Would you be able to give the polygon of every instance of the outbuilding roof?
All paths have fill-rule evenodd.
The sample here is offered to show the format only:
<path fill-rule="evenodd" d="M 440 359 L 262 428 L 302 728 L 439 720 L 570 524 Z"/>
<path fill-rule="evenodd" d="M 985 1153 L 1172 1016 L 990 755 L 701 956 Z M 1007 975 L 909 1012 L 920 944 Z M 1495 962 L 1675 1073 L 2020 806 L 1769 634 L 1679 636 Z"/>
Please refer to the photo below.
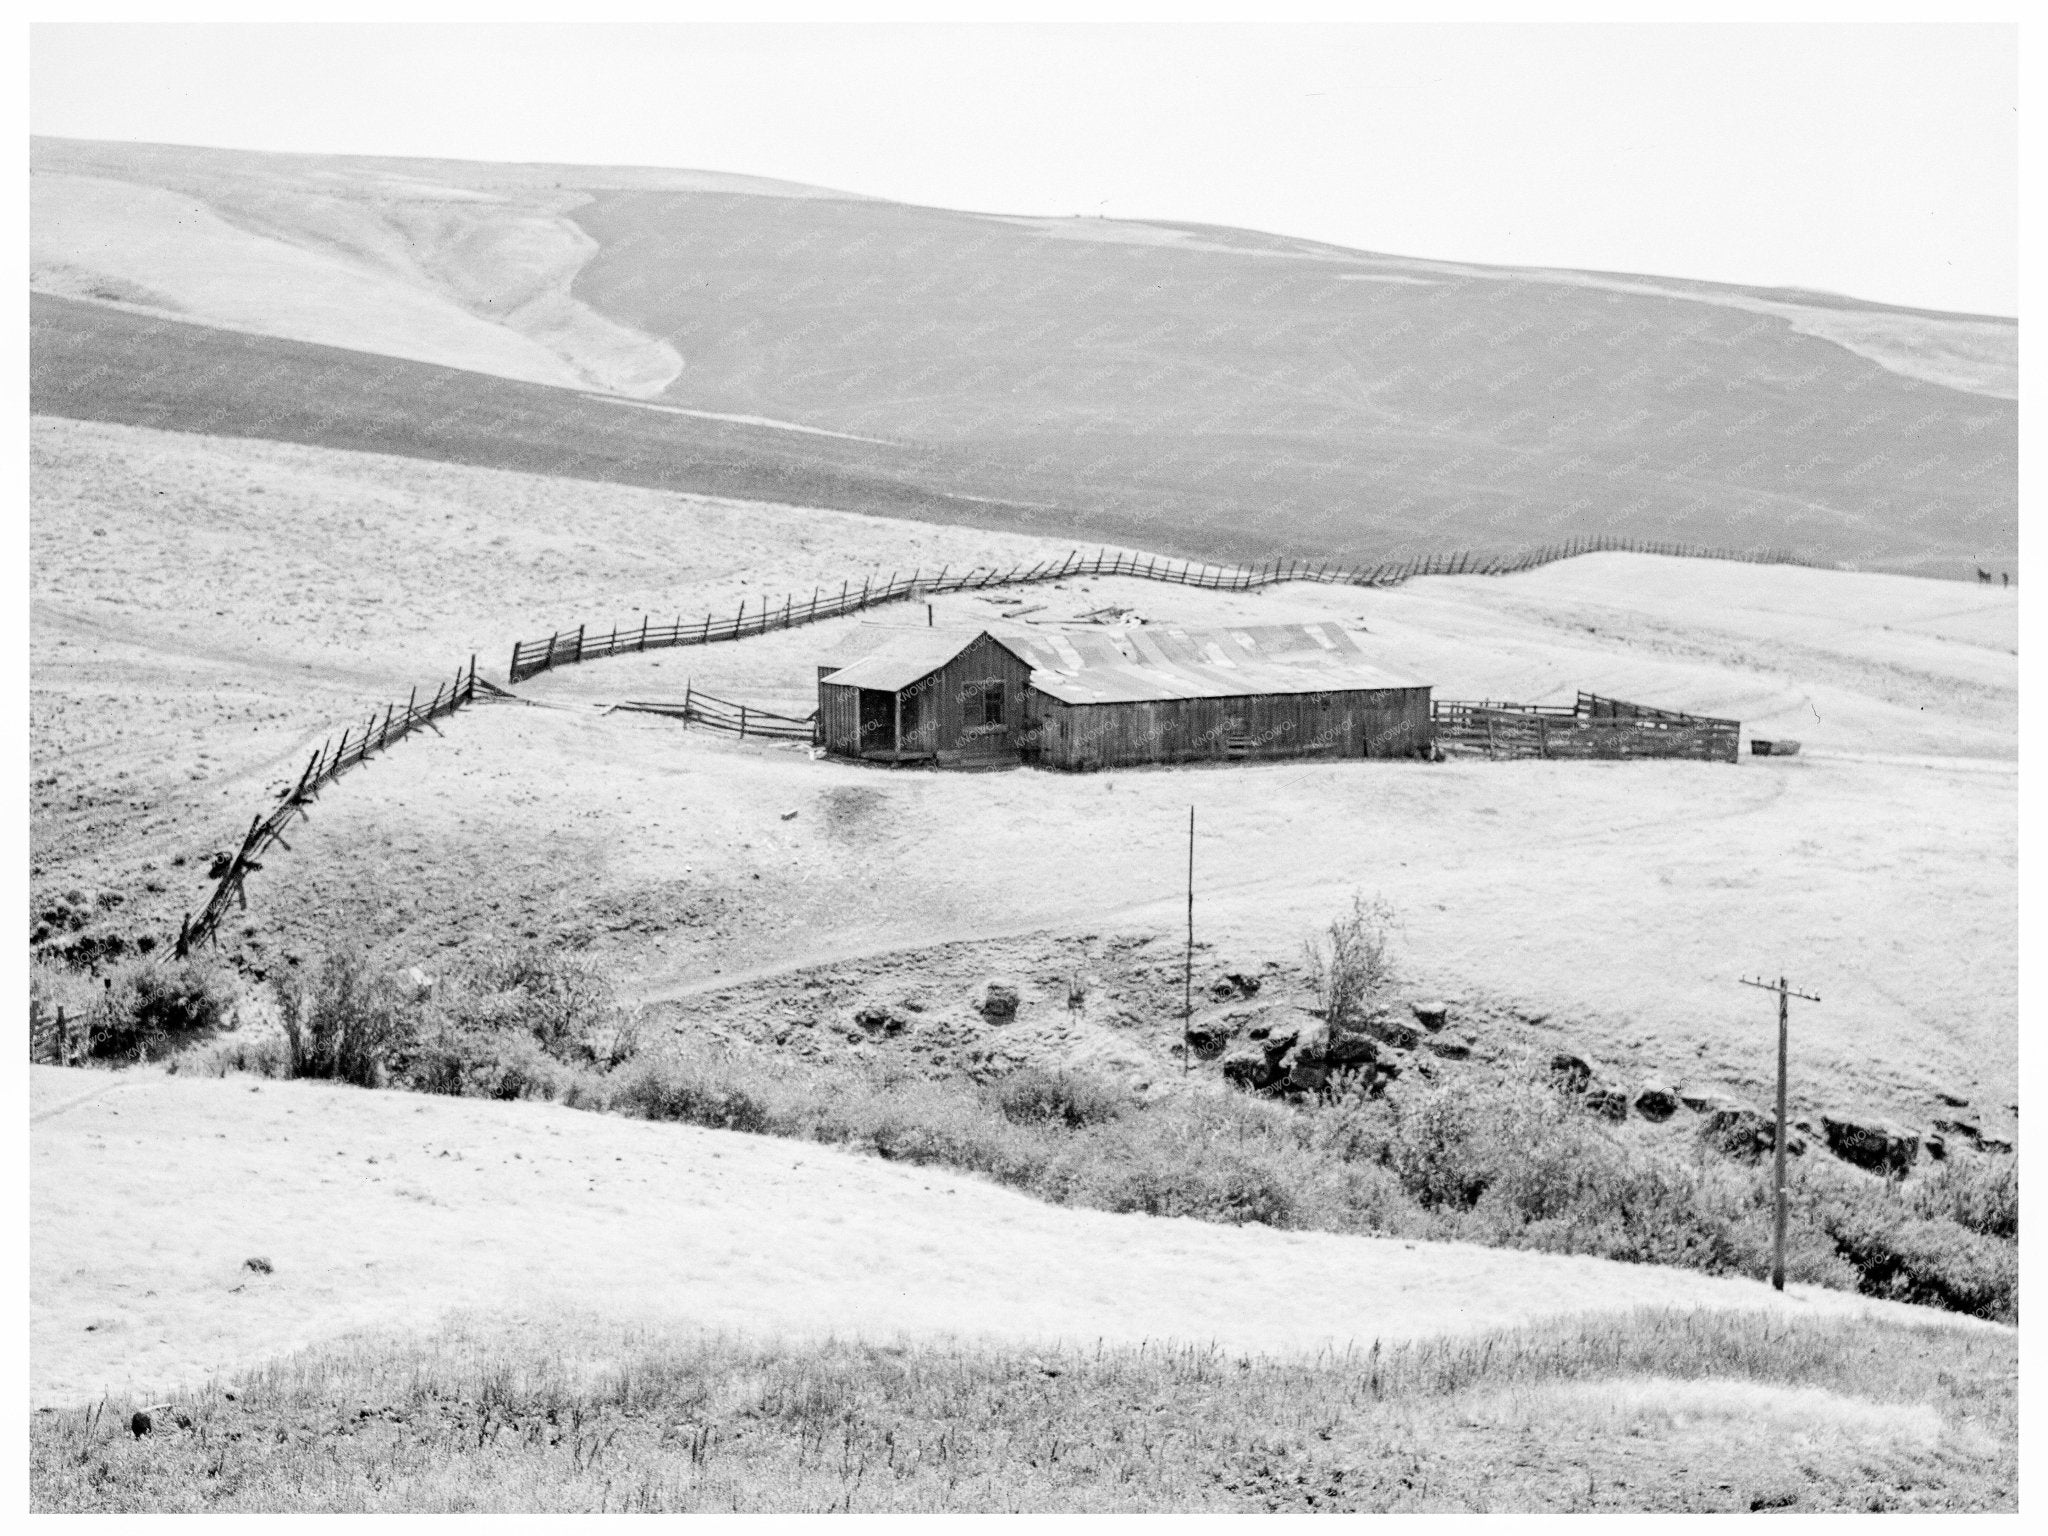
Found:
<path fill-rule="evenodd" d="M 986 630 L 904 628 L 859 632 L 836 649 L 842 656 L 851 651 L 860 657 L 829 673 L 823 680 L 831 685 L 895 691 L 905 688 L 945 666 L 984 635 L 1002 645 L 1027 664 L 1033 664 L 1014 641 Z"/>
<path fill-rule="evenodd" d="M 1003 639 L 1034 665 L 1033 686 L 1050 697 L 1072 704 L 1415 688 L 1424 682 L 1372 658 L 1359 634 L 1330 622 L 1203 629 L 1163 625 L 1042 630 Z"/>
<path fill-rule="evenodd" d="M 1032 687 L 1069 704 L 1416 688 L 1425 682 L 1372 656 L 1365 636 L 1332 622 L 1198 628 L 1175 625 L 950 628 L 862 625 L 833 646 L 822 664 L 845 663 L 824 678 L 830 684 L 896 691 L 936 671 L 985 634 L 1033 668 Z"/>

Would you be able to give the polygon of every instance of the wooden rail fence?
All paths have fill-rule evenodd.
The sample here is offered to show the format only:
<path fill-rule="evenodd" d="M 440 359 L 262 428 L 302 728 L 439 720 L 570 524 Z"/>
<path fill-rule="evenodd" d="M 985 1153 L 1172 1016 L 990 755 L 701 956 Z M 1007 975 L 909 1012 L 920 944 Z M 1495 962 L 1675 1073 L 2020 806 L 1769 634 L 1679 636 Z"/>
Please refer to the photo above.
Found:
<path fill-rule="evenodd" d="M 1737 762 L 1740 725 L 1734 720 L 1695 716 L 1580 692 L 1573 708 L 1481 701 L 1435 700 L 1432 704 L 1432 728 L 1439 751 L 1449 755 L 1475 755 L 1500 758 L 1674 758 Z"/>
<path fill-rule="evenodd" d="M 654 701 L 627 701 L 614 706 L 616 710 L 652 713 L 734 734 L 743 739 L 750 736 L 775 739 L 811 741 L 815 735 L 815 711 L 808 717 L 787 716 L 719 698 L 694 689 L 694 684 L 686 684 L 686 697 L 681 703 Z"/>
<path fill-rule="evenodd" d="M 788 594 L 780 605 L 765 600 L 750 613 L 745 600 L 735 612 L 656 626 L 644 615 L 639 624 L 597 633 L 583 626 L 536 641 L 514 643 L 507 679 L 513 684 L 558 666 L 648 650 L 723 642 L 827 620 L 907 598 L 1082 577 L 1130 577 L 1214 590 L 1245 591 L 1283 582 L 1304 581 L 1365 587 L 1395 585 L 1419 576 L 1469 574 L 1502 575 L 1593 552 L 1629 552 L 1778 564 L 1808 563 L 1788 551 L 1731 549 L 1595 535 L 1507 555 L 1459 552 L 1365 566 L 1342 567 L 1303 561 L 1277 561 L 1251 568 L 1233 568 L 1126 553 L 1079 556 L 1008 569 L 978 567 L 956 575 L 946 566 L 934 576 L 892 574 L 885 583 L 866 578 L 857 590 L 847 581 L 836 595 L 818 587 L 806 600 Z"/>
<path fill-rule="evenodd" d="M 508 679 L 513 684 L 552 668 L 637 651 L 727 641 L 825 620 L 915 596 L 1030 584 L 1075 577 L 1129 577 L 1220 591 L 1246 591 L 1292 580 L 1367 587 L 1394 585 L 1425 575 L 1508 574 L 1588 553 L 1629 552 L 1778 564 L 1810 563 L 1789 551 L 1734 549 L 1593 535 L 1507 555 L 1462 551 L 1364 567 L 1290 560 L 1236 568 L 1107 550 L 1024 566 L 892 575 L 886 582 L 843 583 L 838 595 L 817 589 L 801 603 L 792 595 L 749 612 L 745 603 L 731 616 L 654 626 L 650 619 L 597 636 L 585 627 L 514 645 Z M 1686 716 L 1583 694 L 1573 711 L 1506 704 L 1440 701 L 1432 707 L 1439 744 L 1495 756 L 1591 757 L 1680 756 L 1735 760 L 1737 722 Z M 282 835 L 325 785 L 400 739 L 475 701 L 479 684 L 474 656 L 423 705 L 415 692 L 402 709 L 395 704 L 321 747 L 267 815 L 256 817 L 235 853 L 216 861 L 217 888 L 196 919 L 187 913 L 175 946 L 179 957 L 212 940 L 233 904 L 247 909 L 243 883 L 272 843 L 289 848 Z M 666 715 L 743 736 L 812 740 L 816 718 L 784 716 L 687 689 L 684 702 L 631 701 L 617 708 Z"/>
<path fill-rule="evenodd" d="M 435 727 L 433 722 L 474 701 L 477 689 L 476 658 L 472 655 L 466 670 L 458 668 L 452 680 L 439 683 L 430 701 L 420 703 L 417 688 L 404 706 L 388 704 L 380 716 L 373 710 L 359 735 L 352 725 L 345 729 L 338 745 L 330 738 L 309 760 L 296 783 L 284 792 L 269 814 L 255 818 L 236 853 L 215 862 L 218 885 L 196 921 L 187 913 L 176 943 L 178 958 L 214 938 L 232 903 L 247 909 L 243 883 L 247 876 L 263 867 L 258 857 L 273 843 L 290 849 L 282 834 L 295 818 L 307 815 L 306 806 L 317 796 L 320 789 L 366 759 L 417 730 Z"/>

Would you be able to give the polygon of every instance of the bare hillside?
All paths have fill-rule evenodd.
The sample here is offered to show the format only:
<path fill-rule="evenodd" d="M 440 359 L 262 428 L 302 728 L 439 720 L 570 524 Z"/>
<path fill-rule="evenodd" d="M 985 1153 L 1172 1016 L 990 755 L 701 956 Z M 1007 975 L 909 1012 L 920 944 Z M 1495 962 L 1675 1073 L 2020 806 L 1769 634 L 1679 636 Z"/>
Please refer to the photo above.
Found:
<path fill-rule="evenodd" d="M 1504 269 L 1361 252 L 1253 232 L 1180 225 L 1012 217 L 923 208 L 704 172 L 381 161 L 43 140 L 35 144 L 34 286 L 73 307 L 42 306 L 34 368 L 37 408 L 72 416 L 389 451 L 688 491 L 754 495 L 735 477 L 786 471 L 790 444 L 747 437 L 707 464 L 698 413 L 796 424 L 807 450 L 875 438 L 852 481 L 813 474 L 797 500 L 1007 528 L 1046 528 L 1210 558 L 1360 558 L 1460 546 L 1503 548 L 1592 531 L 1733 545 L 1784 544 L 1822 561 L 1956 576 L 2016 554 L 2016 324 L 1998 317 L 1934 315 L 1823 295 L 1611 274 Z M 354 368 L 314 344 L 462 372 Z M 253 353 L 233 333 L 276 339 Z"/>

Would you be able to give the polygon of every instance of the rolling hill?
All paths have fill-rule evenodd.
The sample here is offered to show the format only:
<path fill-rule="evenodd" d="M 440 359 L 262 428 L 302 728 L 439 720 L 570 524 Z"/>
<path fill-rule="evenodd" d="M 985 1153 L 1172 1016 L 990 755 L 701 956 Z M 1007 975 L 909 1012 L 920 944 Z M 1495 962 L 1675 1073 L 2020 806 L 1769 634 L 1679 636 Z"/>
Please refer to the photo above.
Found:
<path fill-rule="evenodd" d="M 1101 540 L 1226 561 L 1288 555 L 1348 561 L 1455 547 L 1504 549 L 1582 532 L 1791 548 L 1821 562 L 1953 576 L 2016 553 L 2016 324 L 1996 317 L 1937 315 L 1821 295 L 1599 273 L 1520 270 L 1380 255 L 1244 231 L 1171 224 L 1012 217 L 927 208 L 708 172 L 367 160 L 38 139 L 34 144 L 35 409 L 55 415 L 414 455 L 665 489 L 748 496 Z"/>

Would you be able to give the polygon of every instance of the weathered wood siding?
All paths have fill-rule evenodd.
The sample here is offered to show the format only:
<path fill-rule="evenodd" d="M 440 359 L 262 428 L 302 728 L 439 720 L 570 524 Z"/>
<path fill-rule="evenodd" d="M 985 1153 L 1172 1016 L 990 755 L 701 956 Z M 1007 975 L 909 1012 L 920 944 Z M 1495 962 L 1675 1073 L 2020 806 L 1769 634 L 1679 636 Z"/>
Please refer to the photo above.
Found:
<path fill-rule="evenodd" d="M 1042 694 L 1037 696 L 1037 757 L 1045 765 L 1078 770 L 1158 763 L 1315 757 L 1344 758 L 1391 758 L 1426 754 L 1430 744 L 1430 689 L 1423 687 L 1070 705 Z"/>
<path fill-rule="evenodd" d="M 1014 753 L 1028 740 L 1032 706 L 1029 664 L 984 635 L 939 669 L 898 691 L 895 698 L 902 733 L 897 741 L 865 744 L 869 754 L 928 755 L 943 762 Z M 830 754 L 859 757 L 863 750 L 859 722 L 859 689 L 832 684 L 829 669 L 820 669 L 819 739 Z M 1002 720 L 998 725 L 986 723 L 984 699 L 993 687 L 1002 690 Z"/>
<path fill-rule="evenodd" d="M 1441 752 L 1501 758 L 1675 758 L 1737 762 L 1740 726 L 1736 720 L 1682 714 L 1581 692 L 1574 708 L 1438 700 L 1432 707 L 1434 736 Z"/>
<path fill-rule="evenodd" d="M 1031 712 L 1030 665 L 984 635 L 940 670 L 903 692 L 917 697 L 918 730 L 905 741 L 907 750 L 930 751 L 945 761 L 957 754 L 963 757 L 999 756 L 1015 752 L 1026 736 Z M 1002 722 L 998 725 L 984 723 L 984 697 L 995 687 L 1002 693 Z"/>
<path fill-rule="evenodd" d="M 857 688 L 832 686 L 821 674 L 819 688 L 818 741 L 828 753 L 844 756 L 859 756 L 859 692 Z"/>

